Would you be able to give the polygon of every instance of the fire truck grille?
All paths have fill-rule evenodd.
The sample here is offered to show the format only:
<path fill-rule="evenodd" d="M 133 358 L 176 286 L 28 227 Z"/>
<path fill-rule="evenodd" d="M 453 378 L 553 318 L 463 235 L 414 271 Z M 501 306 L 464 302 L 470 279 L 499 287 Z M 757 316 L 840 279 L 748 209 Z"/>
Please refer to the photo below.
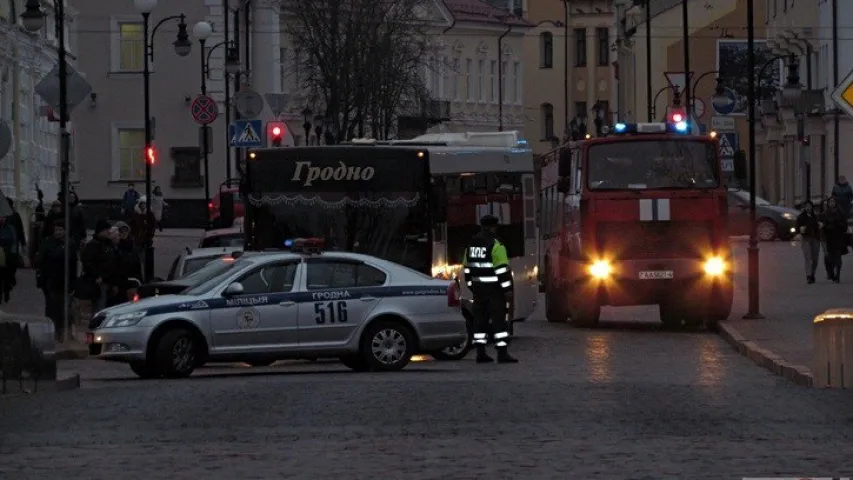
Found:
<path fill-rule="evenodd" d="M 706 222 L 605 222 L 597 225 L 598 246 L 602 251 L 621 259 L 644 259 L 694 257 L 710 251 L 712 244 L 712 226 Z"/>

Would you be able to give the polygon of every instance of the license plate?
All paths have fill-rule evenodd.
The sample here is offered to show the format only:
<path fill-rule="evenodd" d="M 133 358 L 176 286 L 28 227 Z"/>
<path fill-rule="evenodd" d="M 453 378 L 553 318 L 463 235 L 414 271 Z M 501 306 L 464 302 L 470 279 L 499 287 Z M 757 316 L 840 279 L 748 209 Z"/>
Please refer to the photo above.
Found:
<path fill-rule="evenodd" d="M 673 271 L 639 271 L 639 279 L 644 280 L 669 279 L 673 279 L 674 276 Z"/>
<path fill-rule="evenodd" d="M 94 337 L 93 333 L 87 332 L 85 335 L 85 343 L 88 345 L 94 344 Z"/>

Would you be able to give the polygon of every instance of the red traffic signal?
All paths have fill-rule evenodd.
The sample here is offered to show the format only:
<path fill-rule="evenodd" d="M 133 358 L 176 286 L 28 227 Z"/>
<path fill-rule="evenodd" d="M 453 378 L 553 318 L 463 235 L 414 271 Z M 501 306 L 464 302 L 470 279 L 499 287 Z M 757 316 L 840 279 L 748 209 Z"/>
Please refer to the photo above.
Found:
<path fill-rule="evenodd" d="M 145 148 L 145 156 L 146 162 L 150 165 L 155 165 L 157 162 L 157 155 L 156 148 L 152 145 L 150 145 Z"/>
<path fill-rule="evenodd" d="M 267 122 L 267 134 L 268 142 L 270 147 L 281 147 L 283 143 L 287 130 L 286 124 L 283 122 Z"/>

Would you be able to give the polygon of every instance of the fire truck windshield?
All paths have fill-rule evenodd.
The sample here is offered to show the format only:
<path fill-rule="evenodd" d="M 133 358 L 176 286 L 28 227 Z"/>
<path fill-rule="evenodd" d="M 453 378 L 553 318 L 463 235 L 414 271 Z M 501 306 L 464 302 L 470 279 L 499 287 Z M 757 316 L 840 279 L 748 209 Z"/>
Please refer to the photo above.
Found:
<path fill-rule="evenodd" d="M 663 189 L 705 189 L 716 188 L 719 184 L 716 165 L 719 162 L 714 142 L 691 139 L 646 139 L 638 138 L 590 145 L 587 154 L 587 178 L 589 190 L 640 190 Z"/>

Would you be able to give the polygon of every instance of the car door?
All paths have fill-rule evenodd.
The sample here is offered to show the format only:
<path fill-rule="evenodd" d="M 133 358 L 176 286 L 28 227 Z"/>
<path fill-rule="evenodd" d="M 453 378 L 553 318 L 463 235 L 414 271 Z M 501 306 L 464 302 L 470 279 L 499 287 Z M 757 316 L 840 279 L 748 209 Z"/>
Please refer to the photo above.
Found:
<path fill-rule="evenodd" d="M 243 287 L 243 294 L 225 297 L 223 307 L 211 310 L 211 323 L 216 351 L 223 353 L 241 353 L 247 351 L 260 352 L 298 346 L 298 306 L 293 291 L 299 264 L 297 260 L 263 264 L 253 268 L 236 279 Z"/>
<path fill-rule="evenodd" d="M 301 347 L 312 347 L 321 348 L 347 345 L 381 300 L 380 294 L 382 285 L 386 282 L 386 274 L 380 270 L 362 262 L 348 259 L 322 258 L 308 258 L 306 262 L 306 300 L 299 303 L 299 338 Z"/>
<path fill-rule="evenodd" d="M 749 234 L 750 228 L 750 217 L 749 204 L 741 197 L 730 192 L 728 195 L 728 212 L 729 234 L 735 236 Z"/>

